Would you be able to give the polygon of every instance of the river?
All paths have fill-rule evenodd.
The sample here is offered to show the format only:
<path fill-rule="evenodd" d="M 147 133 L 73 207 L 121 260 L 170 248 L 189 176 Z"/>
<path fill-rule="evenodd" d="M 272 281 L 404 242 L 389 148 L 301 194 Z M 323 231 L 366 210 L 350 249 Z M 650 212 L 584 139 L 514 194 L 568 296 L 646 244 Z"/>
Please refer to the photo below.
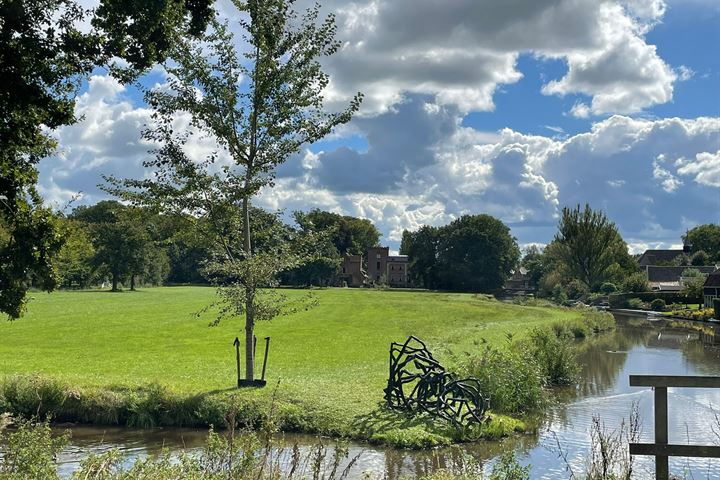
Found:
<path fill-rule="evenodd" d="M 521 463 L 532 465 L 532 479 L 570 478 L 569 467 L 577 474 L 583 471 L 589 459 L 591 423 L 594 416 L 600 418 L 608 431 L 616 430 L 630 416 L 634 403 L 639 407 L 642 442 L 653 442 L 653 392 L 648 388 L 629 387 L 628 380 L 630 374 L 699 375 L 720 375 L 720 328 L 705 324 L 658 321 L 615 314 L 619 324 L 616 331 L 582 344 L 580 357 L 583 364 L 583 380 L 577 388 L 557 392 L 558 402 L 539 423 L 536 432 L 498 442 L 485 442 L 429 451 L 409 451 L 358 444 L 350 444 L 350 458 L 360 454 L 349 478 L 360 478 L 364 472 L 379 477 L 417 476 L 442 468 L 459 469 L 471 459 L 489 469 L 498 455 L 509 448 L 514 449 Z M 203 430 L 175 429 L 135 430 L 124 428 L 73 427 L 71 443 L 60 456 L 60 472 L 65 478 L 78 468 L 79 462 L 91 452 L 98 453 L 117 447 L 125 454 L 128 462 L 158 453 L 163 449 L 196 451 L 203 445 L 207 432 Z M 720 389 L 668 389 L 669 443 L 720 444 L 713 408 L 720 410 Z M 720 459 L 670 459 L 670 473 L 696 478 L 720 478 Z M 654 460 L 650 457 L 635 457 L 634 478 L 653 478 Z M 306 450 L 319 441 L 312 437 L 288 434 L 283 441 L 290 445 L 296 443 Z"/>

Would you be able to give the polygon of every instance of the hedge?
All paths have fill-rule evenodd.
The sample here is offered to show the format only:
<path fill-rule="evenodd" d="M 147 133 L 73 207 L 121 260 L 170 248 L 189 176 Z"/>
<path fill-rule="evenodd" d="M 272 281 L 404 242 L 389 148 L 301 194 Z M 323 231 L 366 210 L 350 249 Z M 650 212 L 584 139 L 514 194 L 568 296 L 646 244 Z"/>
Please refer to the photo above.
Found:
<path fill-rule="evenodd" d="M 679 292 L 642 292 L 615 294 L 609 294 L 609 304 L 611 308 L 623 308 L 627 305 L 627 300 L 631 298 L 638 298 L 644 302 L 651 302 L 656 299 L 663 299 L 667 305 L 675 303 L 686 304 L 698 304 L 702 302 L 702 298 L 698 297 L 689 297 Z"/>

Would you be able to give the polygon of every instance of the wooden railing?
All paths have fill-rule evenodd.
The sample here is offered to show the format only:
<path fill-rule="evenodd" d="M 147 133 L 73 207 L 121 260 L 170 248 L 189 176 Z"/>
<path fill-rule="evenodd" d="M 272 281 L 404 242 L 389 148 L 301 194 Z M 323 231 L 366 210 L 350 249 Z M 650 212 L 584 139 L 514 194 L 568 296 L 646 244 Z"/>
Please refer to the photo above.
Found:
<path fill-rule="evenodd" d="M 642 443 L 630 443 L 629 450 L 631 455 L 650 455 L 655 456 L 656 466 L 656 479 L 665 480 L 669 479 L 668 462 L 668 457 L 672 456 L 693 457 L 705 457 L 720 458 L 720 446 L 673 444 L 668 444 L 668 421 L 667 388 L 672 387 L 695 388 L 720 388 L 720 377 L 692 376 L 634 375 L 630 375 L 630 386 L 645 387 L 654 387 L 654 426 L 655 442 L 650 444 Z"/>

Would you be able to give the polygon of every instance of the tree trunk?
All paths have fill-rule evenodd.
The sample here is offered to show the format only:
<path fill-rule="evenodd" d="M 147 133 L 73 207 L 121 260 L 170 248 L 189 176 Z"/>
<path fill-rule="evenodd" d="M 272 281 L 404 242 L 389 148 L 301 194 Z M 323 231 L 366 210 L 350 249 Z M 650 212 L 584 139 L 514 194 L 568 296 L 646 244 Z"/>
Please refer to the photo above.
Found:
<path fill-rule="evenodd" d="M 245 362 L 246 380 L 254 381 L 254 312 L 253 303 L 255 290 L 252 284 L 252 278 L 248 278 L 245 295 L 245 309 L 246 313 L 245 332 L 245 351 L 246 349 Z M 250 232 L 249 205 L 249 200 L 247 197 L 243 199 L 243 228 L 245 256 L 248 260 L 252 257 Z"/>
<path fill-rule="evenodd" d="M 117 292 L 118 290 L 118 277 L 117 273 L 112 273 L 112 290 L 113 292 Z"/>
<path fill-rule="evenodd" d="M 130 290 L 133 291 L 135 290 L 135 274 L 131 274 L 130 281 Z"/>

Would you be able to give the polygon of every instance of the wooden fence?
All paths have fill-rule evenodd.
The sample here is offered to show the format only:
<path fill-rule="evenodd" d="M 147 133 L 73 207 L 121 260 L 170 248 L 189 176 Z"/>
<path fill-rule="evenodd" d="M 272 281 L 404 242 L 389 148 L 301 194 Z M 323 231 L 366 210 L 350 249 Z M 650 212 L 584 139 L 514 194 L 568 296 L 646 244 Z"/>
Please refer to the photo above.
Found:
<path fill-rule="evenodd" d="M 673 444 L 668 444 L 668 420 L 667 387 L 697 388 L 720 388 L 720 377 L 694 376 L 634 375 L 630 375 L 630 386 L 645 387 L 654 387 L 654 429 L 655 439 L 654 443 L 630 443 L 629 450 L 631 455 L 648 455 L 655 456 L 656 464 L 656 479 L 665 480 L 669 479 L 668 462 L 668 457 L 672 456 L 693 457 L 707 457 L 720 458 L 720 446 Z"/>

